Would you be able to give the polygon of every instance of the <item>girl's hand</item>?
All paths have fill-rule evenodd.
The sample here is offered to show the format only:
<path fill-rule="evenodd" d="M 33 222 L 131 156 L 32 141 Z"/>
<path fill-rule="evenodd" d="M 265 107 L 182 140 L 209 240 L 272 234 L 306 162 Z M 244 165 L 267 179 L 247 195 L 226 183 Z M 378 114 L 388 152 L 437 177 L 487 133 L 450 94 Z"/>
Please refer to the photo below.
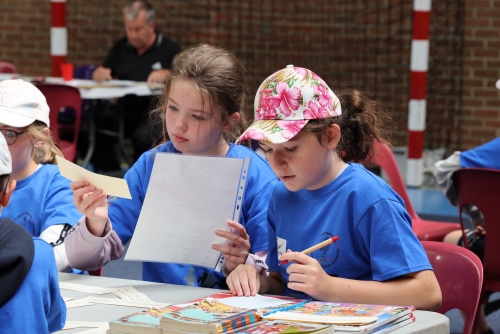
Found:
<path fill-rule="evenodd" d="M 256 269 L 253 265 L 248 264 L 244 264 L 236 267 L 229 275 L 226 280 L 226 282 L 232 294 L 238 296 L 255 296 L 259 292 L 260 286 L 260 279 Z"/>
<path fill-rule="evenodd" d="M 232 242 L 229 246 L 225 246 L 213 244 L 212 249 L 222 252 L 222 254 L 226 261 L 225 263 L 225 267 L 228 272 L 232 272 L 238 265 L 245 263 L 251 248 L 250 242 L 250 238 L 245 229 L 242 225 L 228 219 L 227 224 L 231 227 L 233 232 L 218 230 L 216 231 L 216 235 L 227 239 Z"/>
<path fill-rule="evenodd" d="M 70 184 L 73 194 L 74 204 L 77 208 L 79 212 L 86 216 L 87 229 L 94 235 L 100 237 L 102 236 L 108 217 L 108 205 L 106 196 L 101 189 L 97 189 L 85 181 L 75 181 Z"/>
<path fill-rule="evenodd" d="M 321 296 L 325 296 L 327 292 L 332 290 L 332 286 L 334 278 L 329 276 L 324 270 L 316 259 L 299 252 L 292 252 L 289 250 L 284 254 L 277 258 L 281 261 L 287 260 L 292 263 L 285 269 L 289 275 L 288 288 L 306 293 L 313 298 L 318 300 L 322 300 Z"/>

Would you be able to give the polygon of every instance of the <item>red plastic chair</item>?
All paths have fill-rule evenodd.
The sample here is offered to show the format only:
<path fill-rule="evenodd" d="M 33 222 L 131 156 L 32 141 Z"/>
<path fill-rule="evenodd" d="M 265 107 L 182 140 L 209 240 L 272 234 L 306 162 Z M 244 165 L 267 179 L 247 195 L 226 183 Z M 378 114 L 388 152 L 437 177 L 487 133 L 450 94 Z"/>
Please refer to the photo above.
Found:
<path fill-rule="evenodd" d="M 410 200 L 409 196 L 394 155 L 390 148 L 385 144 L 375 141 L 376 152 L 373 157 L 373 162 L 380 166 L 387 174 L 392 187 L 405 202 L 407 211 L 412 219 L 412 229 L 419 240 L 442 241 L 446 235 L 450 232 L 460 229 L 460 225 L 455 223 L 425 220 L 419 217 L 415 211 Z"/>
<path fill-rule="evenodd" d="M 443 314 L 452 309 L 461 309 L 466 315 L 463 334 L 473 333 L 475 317 L 478 308 L 483 280 L 483 267 L 479 258 L 472 252 L 460 246 L 448 244 L 440 242 L 426 241 L 421 241 L 426 252 L 440 286 L 442 295 L 442 303 L 438 312 Z"/>
<path fill-rule="evenodd" d="M 461 214 L 464 205 L 473 205 L 477 207 L 483 215 L 484 219 L 486 233 L 483 263 L 484 271 L 484 280 L 481 294 L 480 305 L 487 303 L 489 296 L 494 292 L 500 291 L 500 188 L 500 170 L 476 168 L 465 168 L 457 170 L 453 173 L 452 178 L 454 184 L 457 197 L 457 208 Z M 463 230 L 463 222 L 460 213 L 460 221 Z"/>
<path fill-rule="evenodd" d="M 0 61 L 0 73 L 17 73 L 17 71 L 16 66 L 11 63 L 2 61 Z"/>
<path fill-rule="evenodd" d="M 46 98 L 48 104 L 50 108 L 50 129 L 52 135 L 64 156 L 68 160 L 74 162 L 76 158 L 77 152 L 78 135 L 80 130 L 81 112 L 82 101 L 78 89 L 70 86 L 58 84 L 41 84 L 37 86 Z M 71 131 L 73 134 L 73 141 L 61 140 L 60 135 L 60 131 L 63 126 L 58 122 L 60 110 L 67 107 L 71 107 L 75 112 L 75 122 L 71 125 L 64 125 L 65 131 Z"/>

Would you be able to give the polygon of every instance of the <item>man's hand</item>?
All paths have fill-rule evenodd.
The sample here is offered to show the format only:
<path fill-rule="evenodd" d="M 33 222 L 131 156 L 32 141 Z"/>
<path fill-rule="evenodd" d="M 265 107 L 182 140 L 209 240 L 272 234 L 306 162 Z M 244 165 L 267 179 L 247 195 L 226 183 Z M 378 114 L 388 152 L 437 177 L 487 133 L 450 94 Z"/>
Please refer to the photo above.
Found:
<path fill-rule="evenodd" d="M 99 82 L 102 82 L 107 80 L 111 80 L 113 79 L 111 75 L 111 69 L 100 66 L 96 68 L 92 74 L 92 80 Z"/>
<path fill-rule="evenodd" d="M 171 71 L 167 69 L 163 69 L 159 70 L 155 70 L 150 73 L 147 79 L 147 83 L 163 83 L 168 75 L 170 75 Z"/>

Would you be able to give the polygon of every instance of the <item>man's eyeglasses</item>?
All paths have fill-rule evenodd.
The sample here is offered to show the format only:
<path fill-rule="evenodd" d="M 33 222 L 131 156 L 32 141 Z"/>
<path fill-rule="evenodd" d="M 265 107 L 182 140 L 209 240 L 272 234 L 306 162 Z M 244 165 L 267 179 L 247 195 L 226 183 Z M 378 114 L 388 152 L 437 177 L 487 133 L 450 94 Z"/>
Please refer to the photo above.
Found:
<path fill-rule="evenodd" d="M 18 136 L 23 134 L 26 131 L 18 132 L 8 129 L 1 129 L 0 131 L 4 136 L 8 145 L 13 145 L 16 141 Z"/>

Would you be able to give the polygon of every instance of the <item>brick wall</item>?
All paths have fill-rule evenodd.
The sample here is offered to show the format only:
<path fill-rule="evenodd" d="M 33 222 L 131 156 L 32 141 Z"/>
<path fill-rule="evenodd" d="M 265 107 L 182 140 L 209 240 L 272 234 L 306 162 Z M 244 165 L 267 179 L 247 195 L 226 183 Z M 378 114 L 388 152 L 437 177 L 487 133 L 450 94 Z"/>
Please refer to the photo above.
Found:
<path fill-rule="evenodd" d="M 392 113 L 394 121 L 394 145 L 406 145 L 409 90 L 409 58 L 412 27 L 411 0 L 310 0 L 306 1 L 264 0 L 172 0 L 168 1 L 152 0 L 157 13 L 157 27 L 182 47 L 204 42 L 233 50 L 247 68 L 251 81 L 251 92 L 255 92 L 257 85 L 270 73 L 290 63 L 312 69 L 326 80 L 333 88 L 344 85 L 360 88 L 383 103 Z M 495 81 L 500 78 L 500 2 L 493 0 L 448 0 L 433 2 L 426 144 L 430 148 L 445 147 L 449 150 L 466 149 L 500 136 L 500 92 L 494 88 Z M 50 75 L 50 0 L 0 0 L 0 59 L 15 63 L 20 73 L 38 75 Z M 101 63 L 115 39 L 123 35 L 122 8 L 126 1 L 69 0 L 67 4 L 68 60 L 78 65 Z"/>
<path fill-rule="evenodd" d="M 500 90 L 495 88 L 495 83 L 500 77 L 500 2 L 493 0 L 467 1 L 465 16 L 465 44 L 463 55 L 464 63 L 463 72 L 462 115 L 458 131 L 462 139 L 461 147 L 473 147 L 487 140 L 500 136 Z"/>

